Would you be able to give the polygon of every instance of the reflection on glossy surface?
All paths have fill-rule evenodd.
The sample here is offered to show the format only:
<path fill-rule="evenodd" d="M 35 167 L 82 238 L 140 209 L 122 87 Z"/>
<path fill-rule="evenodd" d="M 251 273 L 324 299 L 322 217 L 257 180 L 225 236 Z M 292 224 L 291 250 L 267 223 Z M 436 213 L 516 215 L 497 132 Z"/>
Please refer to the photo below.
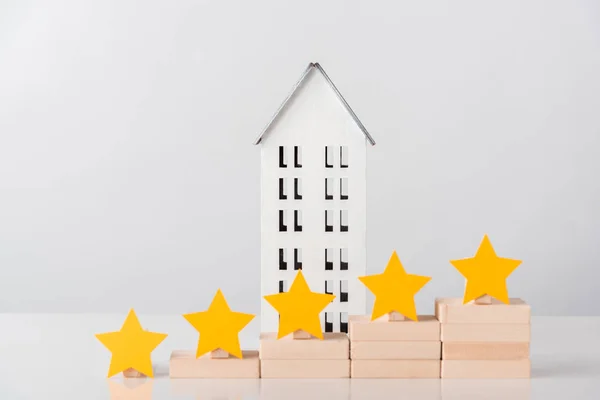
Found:
<path fill-rule="evenodd" d="M 152 399 L 153 380 L 145 378 L 132 378 L 130 379 L 117 380 L 111 379 L 107 380 L 111 400 L 148 400 Z"/>
<path fill-rule="evenodd" d="M 441 389 L 440 379 L 351 379 L 351 396 L 352 400 L 389 399 L 402 399 L 437 400 L 441 398 Z"/>
<path fill-rule="evenodd" d="M 438 400 L 499 399 L 530 400 L 531 396 L 530 380 L 463 380 L 417 379 L 261 379 L 172 379 L 170 383 L 172 397 L 190 399 L 217 400 L 247 400 L 251 399 L 272 400 L 317 399 L 338 400 L 405 399 Z M 119 398 L 129 400 L 130 396 Z"/>
<path fill-rule="evenodd" d="M 170 392 L 173 397 L 208 400 L 228 400 L 233 399 L 238 400 L 255 399 L 259 399 L 259 394 L 261 381 L 258 379 L 171 379 L 170 384 L 171 388 Z"/>
<path fill-rule="evenodd" d="M 271 400 L 278 400 L 282 399 L 289 400 L 309 400 L 316 399 L 339 400 L 345 400 L 350 398 L 350 379 L 261 379 L 260 399 Z"/>
<path fill-rule="evenodd" d="M 531 383 L 530 379 L 499 379 L 495 380 L 487 379 L 476 380 L 466 379 L 448 379 L 446 380 L 441 380 L 442 396 L 443 400 L 463 400 L 472 398 L 475 399 L 503 400 L 507 399 L 514 400 L 529 400 L 531 397 Z"/>

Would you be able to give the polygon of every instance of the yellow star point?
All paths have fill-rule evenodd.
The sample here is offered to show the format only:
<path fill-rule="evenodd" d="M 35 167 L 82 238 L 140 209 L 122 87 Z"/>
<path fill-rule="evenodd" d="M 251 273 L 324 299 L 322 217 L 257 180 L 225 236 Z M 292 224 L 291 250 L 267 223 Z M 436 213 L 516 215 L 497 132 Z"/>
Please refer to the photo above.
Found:
<path fill-rule="evenodd" d="M 359 279 L 375 296 L 375 300 L 371 317 L 372 321 L 393 311 L 397 312 L 412 320 L 418 320 L 414 299 L 414 295 L 426 284 L 430 281 L 431 277 L 413 275 L 406 273 L 395 250 L 394 251 L 383 273 L 360 277 Z"/>
<path fill-rule="evenodd" d="M 489 295 L 506 304 L 510 303 L 506 283 L 506 279 L 523 261 L 498 257 L 487 235 L 485 235 L 474 257 L 458 260 L 449 261 L 467 280 L 463 301 L 464 305 L 465 304 L 484 295 Z"/>
<path fill-rule="evenodd" d="M 334 295 L 314 292 L 312 293 L 300 269 L 288 292 L 264 296 L 264 299 L 279 312 L 280 316 L 278 334 L 277 338 L 279 339 L 298 330 L 302 330 L 322 340 L 323 336 L 319 314 L 335 297 Z"/>
<path fill-rule="evenodd" d="M 120 331 L 107 333 L 95 334 L 96 338 L 112 353 L 111 361 L 108 373 L 109 378 L 130 368 L 132 368 L 149 377 L 153 377 L 153 371 L 151 359 L 151 353 L 167 336 L 167 334 L 151 332 L 143 330 L 137 317 L 134 310 L 131 309 Z"/>
<path fill-rule="evenodd" d="M 207 311 L 188 314 L 184 314 L 184 318 L 200 333 L 196 355 L 197 358 L 205 354 L 214 350 L 221 349 L 238 358 L 242 358 L 242 353 L 239 342 L 238 334 L 254 317 L 254 315 L 238 312 L 231 311 L 220 288 L 215 295 Z"/>

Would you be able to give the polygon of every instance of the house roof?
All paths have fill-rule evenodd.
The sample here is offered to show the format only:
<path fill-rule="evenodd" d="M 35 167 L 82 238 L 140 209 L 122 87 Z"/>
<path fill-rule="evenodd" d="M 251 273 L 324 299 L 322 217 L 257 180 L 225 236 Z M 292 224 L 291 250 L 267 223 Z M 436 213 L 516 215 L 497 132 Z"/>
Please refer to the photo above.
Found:
<path fill-rule="evenodd" d="M 335 93 L 349 114 L 363 133 L 370 144 L 375 146 L 375 142 L 373 138 L 359 119 L 347 102 L 319 63 L 310 63 L 292 89 L 290 93 L 272 117 L 261 133 L 254 142 L 254 145 L 259 144 L 268 132 L 270 127 L 277 119 L 290 100 L 312 70 L 316 70 L 321 73 Z"/>

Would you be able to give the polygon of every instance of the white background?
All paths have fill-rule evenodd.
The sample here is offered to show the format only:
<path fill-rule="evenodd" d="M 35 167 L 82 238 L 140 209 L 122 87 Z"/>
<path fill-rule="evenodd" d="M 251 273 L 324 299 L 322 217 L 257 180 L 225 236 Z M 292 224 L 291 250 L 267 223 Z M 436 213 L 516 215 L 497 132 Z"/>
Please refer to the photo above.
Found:
<path fill-rule="evenodd" d="M 126 312 L 131 306 L 143 313 L 183 313 L 204 309 L 220 286 L 234 309 L 258 314 L 260 306 L 260 151 L 251 144 L 311 60 L 320 62 L 378 143 L 368 153 L 368 271 L 381 272 L 394 248 L 409 272 L 434 277 L 416 298 L 419 313 L 432 312 L 435 296 L 462 296 L 463 279 L 447 261 L 473 255 L 484 233 L 488 233 L 499 255 L 525 261 L 509 280 L 509 294 L 527 299 L 536 315 L 600 315 L 600 303 L 592 299 L 599 288 L 600 241 L 600 4 L 596 1 L 302 1 L 260 0 L 248 1 L 0 0 L 0 312 Z"/>

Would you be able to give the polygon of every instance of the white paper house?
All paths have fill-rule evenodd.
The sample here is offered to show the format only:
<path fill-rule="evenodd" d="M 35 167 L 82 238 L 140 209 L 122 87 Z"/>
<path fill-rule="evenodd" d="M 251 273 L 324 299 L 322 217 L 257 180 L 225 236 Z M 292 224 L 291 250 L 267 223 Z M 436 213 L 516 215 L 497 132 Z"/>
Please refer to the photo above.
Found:
<path fill-rule="evenodd" d="M 254 144 L 261 146 L 261 290 L 263 295 L 286 291 L 300 268 L 312 291 L 333 293 L 336 297 L 320 317 L 325 331 L 347 331 L 347 315 L 366 314 L 366 290 L 357 278 L 366 274 L 366 148 L 376 143 L 319 64 L 311 63 Z M 261 331 L 277 331 L 278 316 L 275 310 L 263 301 L 261 308 Z"/>

